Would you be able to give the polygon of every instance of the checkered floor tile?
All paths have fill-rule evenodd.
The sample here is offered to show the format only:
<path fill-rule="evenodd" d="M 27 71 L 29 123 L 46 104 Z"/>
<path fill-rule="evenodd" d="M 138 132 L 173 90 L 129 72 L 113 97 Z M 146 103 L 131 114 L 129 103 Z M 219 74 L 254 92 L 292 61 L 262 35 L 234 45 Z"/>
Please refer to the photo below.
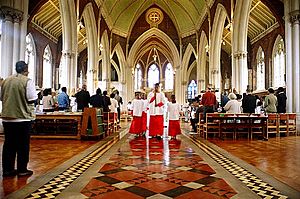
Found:
<path fill-rule="evenodd" d="M 220 165 L 236 177 L 254 192 L 259 196 L 262 198 L 273 199 L 284 199 L 288 198 L 288 197 L 282 194 L 277 190 L 269 184 L 260 179 L 252 173 L 248 171 L 230 159 L 226 157 L 212 148 L 208 146 L 199 140 L 194 137 L 192 137 L 192 141 Z"/>
<path fill-rule="evenodd" d="M 208 198 L 229 198 L 236 195 L 236 191 L 229 186 L 224 179 L 214 177 L 215 171 L 207 164 L 190 148 L 179 140 L 163 141 L 164 140 L 149 139 L 149 143 L 145 138 L 136 138 L 129 141 L 129 145 L 125 143 L 116 154 L 111 157 L 109 162 L 104 165 L 99 171 L 99 176 L 90 181 L 81 192 L 81 193 L 90 198 L 118 198 L 121 194 L 123 198 L 173 198 L 177 197 L 188 198 L 193 198 L 201 196 Z"/>

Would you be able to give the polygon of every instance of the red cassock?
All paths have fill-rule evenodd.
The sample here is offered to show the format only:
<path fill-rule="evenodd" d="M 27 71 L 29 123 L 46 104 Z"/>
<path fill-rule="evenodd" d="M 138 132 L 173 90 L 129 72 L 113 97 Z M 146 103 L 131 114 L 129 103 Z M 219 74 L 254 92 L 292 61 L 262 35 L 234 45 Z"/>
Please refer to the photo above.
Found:
<path fill-rule="evenodd" d="M 181 133 L 180 125 L 180 121 L 178 120 L 169 120 L 169 128 L 168 132 L 169 136 L 175 136 Z"/>
<path fill-rule="evenodd" d="M 142 117 L 134 116 L 133 115 L 133 119 L 129 130 L 129 133 L 135 134 L 139 134 L 143 132 L 142 129 Z"/>
<path fill-rule="evenodd" d="M 145 132 L 147 129 L 147 113 L 143 111 L 142 114 L 142 120 L 141 124 L 142 122 L 142 127 L 141 127 L 143 132 Z"/>
<path fill-rule="evenodd" d="M 163 127 L 164 129 L 163 120 L 163 115 L 152 115 L 150 116 L 149 129 L 149 136 L 155 136 L 157 135 L 162 136 L 163 134 Z"/>

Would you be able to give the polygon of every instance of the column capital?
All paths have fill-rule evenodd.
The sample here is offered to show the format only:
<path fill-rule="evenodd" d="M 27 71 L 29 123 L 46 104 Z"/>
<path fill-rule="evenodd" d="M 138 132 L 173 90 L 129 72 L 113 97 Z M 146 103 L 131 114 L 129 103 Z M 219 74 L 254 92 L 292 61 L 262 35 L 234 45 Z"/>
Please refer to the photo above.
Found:
<path fill-rule="evenodd" d="M 233 57 L 237 59 L 244 58 L 247 56 L 247 52 L 245 51 L 238 51 L 234 53 L 233 52 Z"/>
<path fill-rule="evenodd" d="M 219 72 L 219 70 L 217 69 L 212 69 L 211 73 L 212 71 L 212 74 L 218 74 Z"/>
<path fill-rule="evenodd" d="M 20 23 L 23 19 L 23 12 L 19 10 L 9 7 L 5 6 L 1 6 L 3 7 L 0 7 L 0 18 L 4 20 L 5 21 L 10 21 L 16 23 Z"/>
<path fill-rule="evenodd" d="M 289 13 L 290 19 L 290 21 L 292 24 L 297 23 L 299 24 L 300 22 L 300 10 L 297 10 L 293 11 Z"/>
<path fill-rule="evenodd" d="M 69 50 L 63 50 L 62 52 L 62 56 L 69 58 L 75 57 L 75 53 Z"/>

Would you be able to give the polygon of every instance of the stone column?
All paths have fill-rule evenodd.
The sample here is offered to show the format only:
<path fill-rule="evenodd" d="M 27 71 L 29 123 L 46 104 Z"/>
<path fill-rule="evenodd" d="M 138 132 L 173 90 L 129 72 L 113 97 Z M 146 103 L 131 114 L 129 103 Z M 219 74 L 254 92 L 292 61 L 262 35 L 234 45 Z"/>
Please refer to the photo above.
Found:
<path fill-rule="evenodd" d="M 292 44 L 292 63 L 293 71 L 292 69 L 293 79 L 293 95 L 295 99 L 294 100 L 294 109 L 298 114 L 300 111 L 300 102 L 299 98 L 300 94 L 300 56 L 300 50 L 299 52 L 300 42 L 299 38 L 300 30 L 300 26 L 299 22 L 300 18 L 300 11 L 298 10 L 290 12 L 290 18 L 291 24 L 292 30 L 291 28 Z"/>
<path fill-rule="evenodd" d="M 299 78 L 300 72 L 300 58 L 299 56 L 300 40 L 299 36 L 300 32 L 300 14 L 299 1 L 287 0 L 284 2 L 285 10 L 285 28 L 286 50 L 286 78 L 287 98 L 288 96 L 287 105 L 287 112 L 296 112 L 298 115 L 298 122 L 300 118 L 300 102 L 299 98 L 300 92 L 300 82 Z"/>
<path fill-rule="evenodd" d="M 234 52 L 233 60 L 234 64 L 233 65 L 232 82 L 232 88 L 235 88 L 238 93 L 241 94 L 246 91 L 248 83 L 248 77 L 247 58 L 247 52 L 236 52 L 235 54 Z"/>
<path fill-rule="evenodd" d="M 2 19 L 2 27 L 1 50 L 2 55 L 1 60 L 1 72 L 0 76 L 4 78 L 8 77 L 10 75 L 14 72 L 15 64 L 20 58 L 19 50 L 20 46 L 20 29 L 19 31 L 20 22 L 23 18 L 23 12 L 10 7 L 4 6 L 3 5 L 0 9 L 0 15 Z"/>
<path fill-rule="evenodd" d="M 76 58 L 75 53 L 74 53 L 71 51 L 62 51 L 62 66 L 60 70 L 61 74 L 59 75 L 61 78 L 59 80 L 61 87 L 67 87 L 70 91 L 75 88 L 76 83 L 77 79 L 77 73 L 74 77 L 73 71 L 72 60 Z"/>

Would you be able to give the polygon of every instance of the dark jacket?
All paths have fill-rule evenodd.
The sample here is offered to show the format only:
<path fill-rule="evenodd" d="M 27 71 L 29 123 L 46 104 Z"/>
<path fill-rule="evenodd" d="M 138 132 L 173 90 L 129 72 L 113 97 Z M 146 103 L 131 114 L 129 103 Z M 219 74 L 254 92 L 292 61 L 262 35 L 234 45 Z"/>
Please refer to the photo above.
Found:
<path fill-rule="evenodd" d="M 82 110 L 83 112 L 84 107 L 89 107 L 90 95 L 88 91 L 82 90 L 80 91 L 79 92 L 75 94 L 77 105 L 77 110 Z"/>
<path fill-rule="evenodd" d="M 278 102 L 277 109 L 277 113 L 286 113 L 286 102 L 287 98 L 285 93 L 284 92 L 280 92 L 277 96 L 277 104 Z"/>
<path fill-rule="evenodd" d="M 243 113 L 255 113 L 256 103 L 256 97 L 250 94 L 247 95 L 246 94 L 242 100 L 242 103 Z"/>
<path fill-rule="evenodd" d="M 109 112 L 110 110 L 109 109 L 109 105 L 111 105 L 111 102 L 109 97 L 107 96 L 103 96 L 103 111 L 105 112 Z"/>
<path fill-rule="evenodd" d="M 94 107 L 101 108 L 103 108 L 103 96 L 98 94 L 94 94 L 96 95 L 91 96 L 90 100 L 90 104 Z"/>

